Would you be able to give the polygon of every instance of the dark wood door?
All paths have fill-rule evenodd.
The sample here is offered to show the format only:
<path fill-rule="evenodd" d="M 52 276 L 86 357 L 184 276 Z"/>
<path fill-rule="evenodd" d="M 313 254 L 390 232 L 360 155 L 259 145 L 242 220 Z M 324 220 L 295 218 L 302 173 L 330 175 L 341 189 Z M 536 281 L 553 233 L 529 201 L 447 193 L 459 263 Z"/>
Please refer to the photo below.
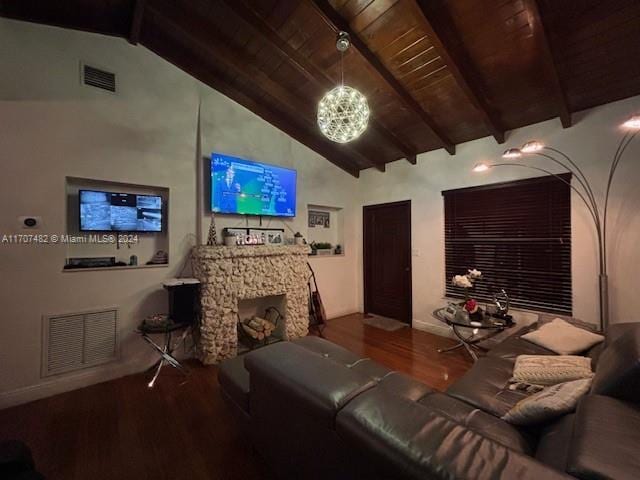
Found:
<path fill-rule="evenodd" d="M 411 232 L 411 201 L 397 202 L 363 207 L 364 244 L 363 249 L 364 273 L 364 301 L 365 313 L 371 313 L 399 320 L 411 324 L 412 314 Z"/>

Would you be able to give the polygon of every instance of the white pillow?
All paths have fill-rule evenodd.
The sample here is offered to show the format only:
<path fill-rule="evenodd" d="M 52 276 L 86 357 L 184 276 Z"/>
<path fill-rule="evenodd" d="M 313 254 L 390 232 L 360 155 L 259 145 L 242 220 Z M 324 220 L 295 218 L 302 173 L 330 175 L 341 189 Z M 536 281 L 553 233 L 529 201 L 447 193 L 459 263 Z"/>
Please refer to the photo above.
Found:
<path fill-rule="evenodd" d="M 531 385 L 546 386 L 587 378 L 594 377 L 591 367 L 591 359 L 588 357 L 564 355 L 519 355 L 516 359 L 513 372 L 513 376 L 510 381 L 516 383 L 522 383 Z"/>
<path fill-rule="evenodd" d="M 520 401 L 505 414 L 502 419 L 510 423 L 517 425 L 533 425 L 544 422 L 573 411 L 581 397 L 588 393 L 593 379 L 589 378 L 559 384 L 546 388 L 542 391 Z"/>
<path fill-rule="evenodd" d="M 581 328 L 576 327 L 561 319 L 557 318 L 551 322 L 543 325 L 536 330 L 522 336 L 521 338 L 535 344 L 562 355 L 570 355 L 583 352 L 604 340 L 603 336 L 588 331 Z"/>

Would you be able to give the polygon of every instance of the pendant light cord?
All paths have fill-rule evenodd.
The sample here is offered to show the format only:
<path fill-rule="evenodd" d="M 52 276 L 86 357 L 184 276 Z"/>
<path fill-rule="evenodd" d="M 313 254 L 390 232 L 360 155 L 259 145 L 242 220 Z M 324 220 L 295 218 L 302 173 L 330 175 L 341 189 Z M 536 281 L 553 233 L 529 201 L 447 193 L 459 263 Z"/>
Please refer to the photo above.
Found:
<path fill-rule="evenodd" d="M 344 51 L 342 51 L 340 52 L 341 56 L 340 64 L 341 74 L 341 86 L 344 87 L 344 65 L 343 67 L 344 61 Z"/>

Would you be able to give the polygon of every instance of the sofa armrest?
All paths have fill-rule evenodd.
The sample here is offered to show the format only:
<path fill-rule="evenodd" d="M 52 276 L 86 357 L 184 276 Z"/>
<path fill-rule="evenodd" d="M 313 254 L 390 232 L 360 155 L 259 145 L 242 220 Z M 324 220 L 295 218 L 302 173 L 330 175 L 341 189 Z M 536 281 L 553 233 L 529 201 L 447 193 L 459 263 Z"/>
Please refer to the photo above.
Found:
<path fill-rule="evenodd" d="M 331 429 L 334 425 L 336 412 L 360 393 L 376 385 L 376 379 L 346 365 L 334 361 L 323 355 L 291 342 L 283 342 L 250 353 L 245 356 L 245 367 L 250 373 L 250 410 L 252 414 L 257 411 L 251 405 L 272 402 L 275 397 L 280 397 L 280 401 L 301 410 Z"/>
<path fill-rule="evenodd" d="M 556 480 L 572 478 L 564 473 L 550 468 L 528 456 L 506 447 L 480 434 L 437 413 L 426 406 L 395 395 L 379 387 L 361 394 L 340 411 L 337 418 L 336 427 L 339 437 L 355 449 L 370 462 L 376 464 L 381 478 L 424 480 L 428 479 L 519 480 Z"/>
<path fill-rule="evenodd" d="M 640 409 L 638 405 L 625 402 L 609 397 L 597 395 L 588 395 L 582 399 L 577 409 L 567 462 L 567 471 L 578 478 L 585 479 L 593 479 L 614 478 L 618 480 L 637 480 L 640 476 L 640 460 L 638 456 L 638 445 L 640 445 Z"/>
<path fill-rule="evenodd" d="M 343 363 L 344 356 L 338 355 L 340 360 L 335 361 L 329 352 L 314 351 L 291 342 L 281 342 L 245 355 L 245 367 L 249 371 L 250 383 L 249 408 L 249 433 L 253 446 L 267 462 L 278 478 L 286 478 L 312 480 L 350 480 L 358 478 L 372 478 L 366 470 L 352 460 L 352 452 L 345 448 L 335 432 L 336 413 L 353 398 L 375 385 L 377 379 L 355 367 L 363 361 L 356 358 L 350 363 Z"/>

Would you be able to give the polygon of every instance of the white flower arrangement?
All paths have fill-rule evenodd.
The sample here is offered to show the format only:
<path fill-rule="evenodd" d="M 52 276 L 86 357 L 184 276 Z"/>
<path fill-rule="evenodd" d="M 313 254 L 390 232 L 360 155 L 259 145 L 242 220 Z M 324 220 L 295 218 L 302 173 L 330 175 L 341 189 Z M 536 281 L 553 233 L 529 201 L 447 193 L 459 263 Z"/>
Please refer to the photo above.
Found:
<path fill-rule="evenodd" d="M 471 279 L 476 280 L 481 278 L 482 276 L 482 272 L 474 268 L 469 270 L 468 269 L 468 274 L 467 274 Z"/>
<path fill-rule="evenodd" d="M 455 275 L 452 280 L 452 284 L 457 287 L 464 288 L 469 288 L 473 287 L 473 284 L 470 278 L 466 275 Z"/>
<path fill-rule="evenodd" d="M 468 289 L 473 287 L 475 281 L 482 278 L 482 274 L 478 269 L 472 268 L 474 269 L 469 269 L 467 274 L 461 275 L 455 275 L 452 279 L 452 284 L 457 287 Z"/>

